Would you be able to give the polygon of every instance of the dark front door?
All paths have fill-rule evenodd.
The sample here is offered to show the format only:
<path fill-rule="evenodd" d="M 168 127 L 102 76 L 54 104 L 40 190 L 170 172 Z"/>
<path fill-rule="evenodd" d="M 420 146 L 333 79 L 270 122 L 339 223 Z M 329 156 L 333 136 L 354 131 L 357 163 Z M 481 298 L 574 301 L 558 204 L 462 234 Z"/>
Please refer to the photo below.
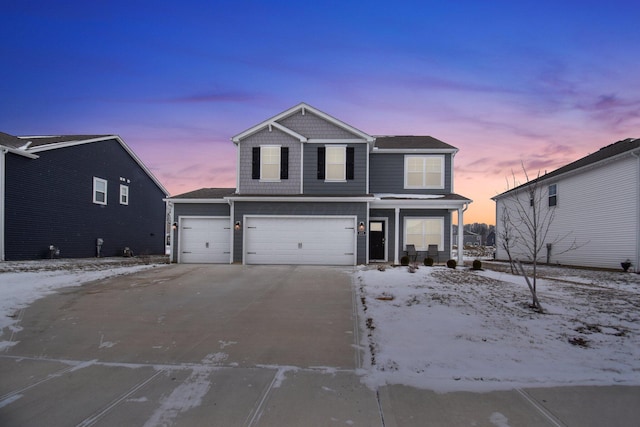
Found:
<path fill-rule="evenodd" d="M 369 223 L 369 256 L 370 260 L 385 260 L 385 222 L 383 221 L 371 220 Z"/>

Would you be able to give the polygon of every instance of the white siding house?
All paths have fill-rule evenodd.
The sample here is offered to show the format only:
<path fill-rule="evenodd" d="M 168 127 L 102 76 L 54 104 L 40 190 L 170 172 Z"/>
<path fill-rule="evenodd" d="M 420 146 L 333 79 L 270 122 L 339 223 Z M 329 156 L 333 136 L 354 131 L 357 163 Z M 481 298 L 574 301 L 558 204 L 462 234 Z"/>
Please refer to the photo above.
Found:
<path fill-rule="evenodd" d="M 536 203 L 541 219 L 550 214 L 552 218 L 539 246 L 538 261 L 558 264 L 617 269 L 621 269 L 621 263 L 630 259 L 633 271 L 638 272 L 640 263 L 640 139 L 627 139 L 607 146 L 592 154 L 493 198 L 496 203 L 496 259 L 504 260 L 509 259 L 503 244 L 506 230 L 511 233 L 511 256 L 531 262 L 532 256 L 518 230 L 524 227 L 517 212 L 519 206 L 530 214 L 533 209 L 529 198 L 531 186 L 537 186 L 540 197 Z M 508 224 L 503 218 L 505 209 L 511 220 Z"/>

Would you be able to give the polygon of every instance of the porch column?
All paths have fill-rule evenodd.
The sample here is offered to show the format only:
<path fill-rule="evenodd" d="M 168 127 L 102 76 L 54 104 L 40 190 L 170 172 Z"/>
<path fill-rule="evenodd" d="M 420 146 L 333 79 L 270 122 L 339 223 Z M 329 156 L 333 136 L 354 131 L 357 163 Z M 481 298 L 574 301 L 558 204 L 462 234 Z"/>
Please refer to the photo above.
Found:
<path fill-rule="evenodd" d="M 399 265 L 399 260 L 398 256 L 399 250 L 399 234 L 401 230 L 400 231 L 399 218 L 399 208 L 395 208 L 395 220 L 394 253 L 394 265 Z"/>
<path fill-rule="evenodd" d="M 464 228 L 463 213 L 465 209 L 459 208 L 458 211 L 458 242 L 457 244 L 458 248 L 457 261 L 458 265 L 463 266 L 463 257 L 464 235 Z"/>

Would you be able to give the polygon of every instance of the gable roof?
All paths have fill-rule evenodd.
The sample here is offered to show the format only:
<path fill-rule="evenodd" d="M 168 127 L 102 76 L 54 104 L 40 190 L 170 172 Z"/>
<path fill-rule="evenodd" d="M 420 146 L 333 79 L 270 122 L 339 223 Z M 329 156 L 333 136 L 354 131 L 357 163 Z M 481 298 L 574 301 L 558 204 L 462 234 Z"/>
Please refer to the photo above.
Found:
<path fill-rule="evenodd" d="M 299 104 L 238 134 L 230 138 L 236 145 L 243 139 L 256 133 L 266 128 L 274 127 L 294 137 L 302 142 L 306 142 L 307 138 L 277 122 L 301 111 L 304 115 L 308 111 L 316 115 L 332 124 L 349 132 L 360 138 L 369 142 L 373 142 L 373 137 L 313 107 L 303 102 Z"/>
<path fill-rule="evenodd" d="M 383 150 L 403 149 L 420 150 L 440 150 L 457 152 L 457 148 L 430 136 L 416 136 L 407 135 L 403 136 L 375 136 L 374 150 L 380 149 Z"/>
<path fill-rule="evenodd" d="M 635 150 L 640 150 L 640 138 L 628 138 L 601 148 L 598 151 L 577 160 L 562 167 L 505 192 L 492 198 L 494 200 L 504 195 L 520 188 L 525 187 L 535 182 L 547 180 L 572 172 L 577 171 L 588 166 L 596 164 L 605 161 L 610 160 Z"/>
<path fill-rule="evenodd" d="M 0 132 L 0 145 L 7 147 L 10 152 L 35 159 L 39 157 L 35 153 L 102 141 L 113 140 L 117 141 L 122 147 L 152 180 L 165 195 L 170 194 L 165 188 L 141 160 L 121 138 L 117 135 L 71 135 L 49 136 L 24 136 L 18 137 Z"/>

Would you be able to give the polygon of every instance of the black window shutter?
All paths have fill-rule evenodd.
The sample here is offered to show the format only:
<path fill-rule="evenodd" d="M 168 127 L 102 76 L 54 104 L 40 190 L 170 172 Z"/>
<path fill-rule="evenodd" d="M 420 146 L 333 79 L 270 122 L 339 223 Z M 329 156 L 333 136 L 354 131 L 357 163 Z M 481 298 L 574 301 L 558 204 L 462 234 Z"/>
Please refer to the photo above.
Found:
<path fill-rule="evenodd" d="M 354 147 L 347 147 L 346 150 L 346 179 L 349 180 L 353 180 L 354 178 L 354 164 L 355 160 Z"/>
<path fill-rule="evenodd" d="M 288 168 L 289 148 L 287 147 L 281 147 L 281 160 L 280 167 L 281 165 L 280 172 L 280 179 L 288 179 Z"/>
<path fill-rule="evenodd" d="M 321 179 L 324 180 L 325 178 L 325 147 L 318 147 L 318 156 L 317 163 L 318 167 L 317 174 L 317 179 Z"/>
<path fill-rule="evenodd" d="M 260 179 L 260 147 L 253 147 L 252 152 L 252 179 Z"/>

